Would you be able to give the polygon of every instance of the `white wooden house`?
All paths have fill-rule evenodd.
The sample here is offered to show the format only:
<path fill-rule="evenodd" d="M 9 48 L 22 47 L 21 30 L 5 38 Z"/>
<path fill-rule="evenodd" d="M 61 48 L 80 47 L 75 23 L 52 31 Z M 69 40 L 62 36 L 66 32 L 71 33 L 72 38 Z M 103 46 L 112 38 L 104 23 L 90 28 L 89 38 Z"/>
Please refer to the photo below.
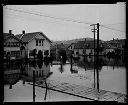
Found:
<path fill-rule="evenodd" d="M 24 30 L 22 33 L 23 34 L 20 34 L 16 35 L 16 37 L 23 41 L 25 48 L 27 57 L 30 58 L 30 56 L 33 50 L 36 49 L 38 54 L 39 49 L 40 50 L 41 50 L 44 57 L 44 52 L 47 51 L 48 51 L 50 57 L 50 47 L 52 42 L 50 40 L 44 33 L 40 32 L 27 33 L 26 34 Z"/>

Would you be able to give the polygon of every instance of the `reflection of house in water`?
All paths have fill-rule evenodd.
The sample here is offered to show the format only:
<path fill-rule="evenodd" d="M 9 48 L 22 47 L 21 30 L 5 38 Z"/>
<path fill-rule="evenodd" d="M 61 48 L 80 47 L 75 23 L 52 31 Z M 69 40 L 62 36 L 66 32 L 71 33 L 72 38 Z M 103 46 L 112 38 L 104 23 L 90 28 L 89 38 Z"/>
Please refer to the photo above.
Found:
<path fill-rule="evenodd" d="M 90 70 L 94 68 L 94 58 L 92 57 L 87 56 L 85 57 L 81 56 L 81 58 L 78 62 L 78 66 L 86 69 Z"/>
<path fill-rule="evenodd" d="M 27 64 L 25 68 L 25 70 L 23 74 L 23 79 L 25 79 L 27 81 L 32 82 L 33 80 L 33 71 L 35 71 L 35 75 L 36 79 L 37 80 L 45 78 L 47 78 L 50 73 L 50 65 L 45 65 L 43 62 L 42 64 L 42 68 L 39 64 L 39 67 L 36 63 L 34 66 L 31 64 Z M 35 62 L 34 61 L 34 63 L 35 63 Z"/>
<path fill-rule="evenodd" d="M 94 68 L 94 56 L 89 56 L 91 57 L 87 56 L 84 56 L 86 57 L 81 56 L 81 58 L 78 62 L 78 64 L 77 62 L 78 66 L 84 68 L 86 70 L 93 70 Z M 104 63 L 103 64 L 103 60 L 102 57 L 99 57 L 98 69 L 101 70 L 102 67 Z"/>
<path fill-rule="evenodd" d="M 110 59 L 106 57 L 102 57 L 104 65 L 105 66 L 125 66 L 125 65 L 122 58 L 118 59 L 110 58 Z"/>
<path fill-rule="evenodd" d="M 18 70 L 8 70 L 4 71 L 4 84 L 9 84 L 13 85 L 17 83 L 21 78 L 21 74 L 20 69 Z"/>

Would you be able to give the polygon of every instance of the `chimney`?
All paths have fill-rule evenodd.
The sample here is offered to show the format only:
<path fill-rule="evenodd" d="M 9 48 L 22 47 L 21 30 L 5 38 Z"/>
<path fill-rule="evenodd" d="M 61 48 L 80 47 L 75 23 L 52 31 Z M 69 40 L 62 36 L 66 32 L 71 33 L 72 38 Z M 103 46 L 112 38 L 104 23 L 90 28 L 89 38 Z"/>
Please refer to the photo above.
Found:
<path fill-rule="evenodd" d="M 23 34 L 25 35 L 25 30 L 23 30 L 22 33 Z"/>
<path fill-rule="evenodd" d="M 11 35 L 12 34 L 12 30 L 9 30 L 9 34 Z"/>

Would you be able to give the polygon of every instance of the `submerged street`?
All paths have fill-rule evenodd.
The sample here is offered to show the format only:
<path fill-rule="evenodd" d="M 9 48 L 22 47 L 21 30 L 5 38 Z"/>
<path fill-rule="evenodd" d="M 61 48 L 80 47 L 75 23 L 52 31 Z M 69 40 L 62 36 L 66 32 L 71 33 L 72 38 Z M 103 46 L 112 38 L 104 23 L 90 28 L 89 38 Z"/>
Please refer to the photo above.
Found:
<path fill-rule="evenodd" d="M 68 61 L 63 65 L 59 64 L 60 62 L 53 61 L 53 64 L 45 64 L 44 62 L 32 61 L 30 63 L 22 64 L 22 66 L 14 65 L 7 66 L 7 64 L 5 64 L 4 77 L 4 84 L 5 82 L 4 89 L 4 102 L 33 102 L 33 95 L 35 92 L 35 102 L 54 101 L 92 101 L 97 100 L 97 87 L 97 82 L 99 83 L 99 92 L 100 90 L 99 96 L 103 98 L 99 99 L 99 101 L 117 101 L 117 97 L 119 102 L 124 102 L 124 98 L 126 94 L 126 69 L 123 63 L 122 59 L 118 59 L 118 61 L 114 59 L 109 59 L 106 57 L 101 57 L 102 63 L 100 68 L 98 72 L 99 72 L 99 80 L 97 81 L 97 78 L 96 71 L 94 71 L 93 57 L 87 57 L 85 62 L 83 60 L 82 56 L 79 61 L 73 61 L 72 70 L 71 69 L 71 65 L 69 61 Z M 33 83 L 33 71 L 35 71 L 35 88 L 34 90 Z M 85 94 L 86 98 L 80 96 L 84 96 Z M 44 80 L 46 80 L 46 84 L 45 84 Z M 46 89 L 46 85 L 47 83 L 47 91 Z M 82 65 L 85 64 L 87 65 Z"/>

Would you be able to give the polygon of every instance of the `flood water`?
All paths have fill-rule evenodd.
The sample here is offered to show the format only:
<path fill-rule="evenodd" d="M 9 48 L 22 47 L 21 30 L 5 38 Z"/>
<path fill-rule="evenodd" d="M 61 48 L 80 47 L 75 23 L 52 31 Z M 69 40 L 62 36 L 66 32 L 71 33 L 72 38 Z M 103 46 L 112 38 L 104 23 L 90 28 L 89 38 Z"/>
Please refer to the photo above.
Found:
<path fill-rule="evenodd" d="M 126 94 L 126 69 L 122 58 L 116 59 L 110 59 L 106 57 L 100 57 L 99 60 L 100 61 L 98 71 L 99 75 L 98 77 L 99 79 L 97 81 L 97 73 L 94 69 L 94 57 L 80 57 L 80 59 L 75 61 L 74 59 L 73 61 L 72 70 L 71 68 L 71 64 L 67 60 L 68 64 L 63 65 L 55 64 L 52 65 L 48 63 L 45 63 L 41 61 L 33 61 L 30 63 L 17 63 L 10 65 L 12 64 L 4 64 L 4 100 L 5 102 L 12 101 L 32 101 L 33 97 L 33 89 L 32 85 L 26 84 L 29 82 L 33 82 L 33 71 L 35 71 L 35 75 L 36 81 L 46 78 L 53 81 L 60 82 L 64 82 L 73 84 L 84 85 L 88 87 L 95 87 L 95 89 L 98 81 L 99 85 L 99 89 L 104 90 L 120 93 Z M 36 101 L 41 101 L 43 96 L 44 98 L 45 90 L 40 88 L 41 87 L 36 87 Z M 66 94 L 62 96 L 57 93 L 52 92 L 51 95 L 52 98 L 48 98 L 54 101 L 55 95 L 56 97 L 55 101 L 56 100 L 60 97 L 60 101 L 69 96 L 66 96 Z M 49 96 L 50 97 L 50 93 Z"/>

